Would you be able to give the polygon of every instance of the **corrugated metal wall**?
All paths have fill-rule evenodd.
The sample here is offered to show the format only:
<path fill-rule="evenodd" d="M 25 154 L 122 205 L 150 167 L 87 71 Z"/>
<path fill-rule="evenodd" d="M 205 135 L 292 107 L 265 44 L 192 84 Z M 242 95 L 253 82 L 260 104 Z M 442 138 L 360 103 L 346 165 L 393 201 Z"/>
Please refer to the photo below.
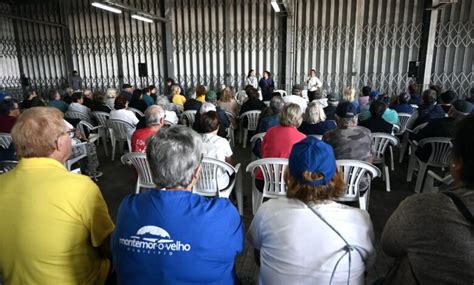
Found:
<path fill-rule="evenodd" d="M 291 18 L 289 36 L 292 41 L 292 51 L 286 55 L 284 35 L 287 31 L 280 16 L 274 13 L 269 1 L 233 0 L 177 0 L 173 1 L 125 0 L 126 4 L 160 16 L 163 10 L 170 9 L 172 58 L 175 77 L 186 87 L 205 84 L 215 87 L 226 83 L 238 89 L 243 87 L 245 77 L 249 69 L 255 69 L 260 76 L 264 70 L 270 70 L 279 83 L 282 70 L 291 70 L 287 84 L 303 83 L 310 68 L 315 68 L 327 91 L 339 93 L 346 86 L 360 87 L 367 84 L 384 92 L 393 93 L 403 91 L 411 79 L 407 75 L 409 61 L 417 60 L 422 29 L 422 0 L 290 0 Z M 163 26 L 160 22 L 149 24 L 131 19 L 128 13 L 116 15 L 91 7 L 90 0 L 73 0 L 16 7 L 13 12 L 27 18 L 67 25 L 69 36 L 60 27 L 22 21 L 18 22 L 20 64 L 34 88 L 63 87 L 71 70 L 78 70 L 87 88 L 101 89 L 127 82 L 140 86 L 155 84 L 161 88 L 167 75 Z M 432 80 L 464 93 L 473 85 L 473 27 L 474 5 L 472 0 L 461 0 L 456 4 L 442 8 L 436 38 L 436 50 Z M 0 84 L 18 84 L 20 68 L 15 67 L 16 46 L 12 34 L 12 20 L 2 18 L 0 51 L 2 49 Z M 148 77 L 138 77 L 138 65 L 141 61 L 147 63 Z M 72 50 L 72 60 L 68 61 L 65 52 Z M 291 69 L 287 69 L 286 62 L 291 62 Z M 284 55 L 291 57 L 285 62 Z M 167 7 L 159 7 L 162 2 Z"/>
<path fill-rule="evenodd" d="M 474 1 L 470 0 L 459 0 L 458 4 L 447 7 L 441 11 L 437 26 L 435 46 L 435 54 L 431 79 L 433 83 L 438 84 L 454 90 L 461 96 L 468 96 L 469 88 L 474 88 Z"/>
<path fill-rule="evenodd" d="M 19 78 L 20 73 L 15 44 L 13 23 L 12 19 L 8 18 L 0 17 L 0 90 L 19 86 L 20 83 Z M 10 13 L 10 8 L 7 4 L 0 3 L 0 12 L 5 13 Z"/>

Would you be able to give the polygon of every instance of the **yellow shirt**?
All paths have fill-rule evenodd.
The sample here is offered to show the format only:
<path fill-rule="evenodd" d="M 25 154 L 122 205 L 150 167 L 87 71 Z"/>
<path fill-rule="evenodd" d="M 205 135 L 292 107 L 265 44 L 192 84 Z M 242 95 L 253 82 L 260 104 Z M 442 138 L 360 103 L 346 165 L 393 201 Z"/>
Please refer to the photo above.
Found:
<path fill-rule="evenodd" d="M 172 99 L 172 103 L 180 106 L 184 106 L 184 104 L 186 101 L 186 97 L 182 95 L 174 95 Z"/>
<path fill-rule="evenodd" d="M 198 96 L 196 99 L 196 100 L 201 102 L 204 103 L 206 102 L 205 98 L 207 97 L 204 95 L 200 95 L 202 96 Z"/>
<path fill-rule="evenodd" d="M 111 233 L 114 227 L 108 212 L 107 207 L 99 189 L 88 177 L 68 172 L 58 161 L 48 158 L 23 158 L 13 170 L 0 176 L 0 272 L 6 284 L 104 284 L 110 265 L 108 259 L 99 257 L 97 249 Z"/>

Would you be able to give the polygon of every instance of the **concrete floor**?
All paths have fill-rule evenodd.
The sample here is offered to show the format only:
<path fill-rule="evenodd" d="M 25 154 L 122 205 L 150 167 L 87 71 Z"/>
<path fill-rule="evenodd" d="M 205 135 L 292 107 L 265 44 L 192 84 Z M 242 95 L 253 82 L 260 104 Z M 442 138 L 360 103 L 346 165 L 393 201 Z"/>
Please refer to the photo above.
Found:
<path fill-rule="evenodd" d="M 403 164 L 395 163 L 395 171 L 390 173 L 392 192 L 385 192 L 385 182 L 378 178 L 373 181 L 371 191 L 369 206 L 369 211 L 374 227 L 376 239 L 377 259 L 375 266 L 368 269 L 367 284 L 370 284 L 379 277 L 384 276 L 392 261 L 392 259 L 384 255 L 380 247 L 380 239 L 383 228 L 388 218 L 402 200 L 408 196 L 413 194 L 414 182 L 408 183 L 406 181 L 407 157 Z M 120 155 L 116 154 L 115 161 L 111 162 L 110 157 L 105 157 L 102 146 L 97 148 L 99 156 L 100 164 L 99 170 L 104 173 L 98 182 L 99 186 L 108 205 L 111 217 L 115 220 L 118 207 L 123 198 L 127 195 L 134 193 L 136 180 L 134 172 L 127 166 L 121 164 L 120 159 Z M 256 284 L 255 281 L 258 274 L 258 267 L 254 264 L 253 249 L 246 243 L 245 250 L 236 258 L 236 271 L 243 284 Z M 244 194 L 247 198 L 244 207 L 244 222 L 247 229 L 250 224 L 252 219 L 251 206 L 251 176 L 247 173 L 243 173 L 243 188 Z M 240 169 L 244 171 L 250 160 L 250 146 L 244 149 L 239 144 L 234 150 L 235 160 L 242 164 Z M 395 157 L 398 158 L 398 150 L 395 148 Z"/>

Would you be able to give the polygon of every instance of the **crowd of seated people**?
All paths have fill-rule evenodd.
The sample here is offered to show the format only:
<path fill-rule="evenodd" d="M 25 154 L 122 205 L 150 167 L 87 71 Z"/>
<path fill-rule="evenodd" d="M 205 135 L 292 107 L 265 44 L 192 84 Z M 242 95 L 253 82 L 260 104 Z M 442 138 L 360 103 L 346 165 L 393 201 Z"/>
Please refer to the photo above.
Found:
<path fill-rule="evenodd" d="M 227 138 L 227 130 L 232 123 L 238 128 L 238 115 L 251 110 L 262 110 L 256 132 L 265 132 L 259 155 L 263 158 L 287 158 L 289 163 L 284 177 L 287 188 L 286 198 L 270 199 L 259 208 L 247 233 L 247 240 L 255 249 L 260 284 L 365 284 L 365 273 L 375 263 L 375 241 L 371 219 L 368 212 L 333 201 L 344 194 L 345 187 L 336 164 L 336 159 L 353 159 L 370 163 L 372 159 L 372 132 L 392 133 L 395 124 L 399 124 L 397 112 L 417 115 L 417 124 L 428 123 L 413 139 L 418 140 L 429 137 L 453 137 L 453 160 L 449 168 L 457 186 L 449 194 L 437 193 L 417 194 L 403 201 L 386 224 L 382 239 L 383 251 L 397 260 L 382 284 L 464 283 L 473 280 L 473 245 L 470 241 L 472 217 L 467 214 L 474 206 L 474 191 L 471 180 L 474 138 L 472 104 L 448 90 L 443 92 L 436 88 L 425 90 L 420 97 L 413 86 L 405 93 L 391 97 L 365 86 L 357 100 L 355 88 L 345 88 L 343 96 L 329 95 L 325 104 L 319 98 L 309 102 L 302 94 L 303 86 L 296 84 L 288 97 L 268 90 L 265 96 L 268 106 L 261 100 L 255 87 L 246 85 L 247 98 L 240 107 L 230 87 L 215 91 L 201 84 L 185 96 L 179 83 L 171 81 L 167 92 L 159 96 L 154 85 L 141 90 L 125 84 L 120 92 L 110 88 L 106 93 L 75 90 L 68 95 L 72 103 L 67 103 L 61 91 L 50 91 L 48 103 L 34 92 L 29 92 L 21 104 L 10 98 L 1 100 L 0 132 L 12 133 L 14 151 L 19 161 L 18 166 L 0 178 L 0 233 L 0 275 L 7 284 L 50 283 L 57 280 L 65 284 L 89 283 L 102 284 L 116 278 L 119 284 L 233 284 L 238 281 L 235 272 L 235 258 L 244 249 L 245 231 L 242 219 L 230 199 L 206 198 L 191 192 L 200 175 L 203 155 L 234 165 L 239 162 Z M 110 118 L 128 121 L 137 128 L 131 131 L 132 151 L 146 153 L 156 189 L 124 198 L 119 208 L 115 227 L 99 188 L 88 177 L 70 173 L 62 166 L 71 153 L 71 138 L 78 134 L 62 120 L 66 111 L 82 112 L 93 120 L 92 111 L 110 112 Z M 197 110 L 195 123 L 191 127 L 175 126 L 182 110 Z M 218 187 L 223 190 L 230 182 L 226 172 L 218 174 Z M 140 119 L 128 106 L 144 112 L 144 127 L 138 125 Z M 255 183 L 256 189 L 263 190 L 263 176 L 257 172 Z M 367 191 L 370 184 L 367 177 L 360 181 L 361 192 Z M 416 155 L 421 159 L 430 153 L 430 149 L 418 149 Z M 236 121 L 230 121 L 225 112 L 233 114 Z M 411 104 L 416 96 L 422 100 L 419 104 Z M 320 140 L 312 134 L 323 135 Z"/>

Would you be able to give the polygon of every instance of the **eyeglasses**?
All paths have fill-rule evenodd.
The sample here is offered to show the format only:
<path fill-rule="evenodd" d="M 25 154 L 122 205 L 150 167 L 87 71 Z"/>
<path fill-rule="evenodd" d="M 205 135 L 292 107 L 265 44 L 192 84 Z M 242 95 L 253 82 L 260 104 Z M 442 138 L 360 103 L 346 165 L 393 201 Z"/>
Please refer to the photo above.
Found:
<path fill-rule="evenodd" d="M 74 138 L 75 137 L 76 129 L 71 129 L 69 130 L 64 132 L 63 134 L 67 134 L 70 138 Z"/>

